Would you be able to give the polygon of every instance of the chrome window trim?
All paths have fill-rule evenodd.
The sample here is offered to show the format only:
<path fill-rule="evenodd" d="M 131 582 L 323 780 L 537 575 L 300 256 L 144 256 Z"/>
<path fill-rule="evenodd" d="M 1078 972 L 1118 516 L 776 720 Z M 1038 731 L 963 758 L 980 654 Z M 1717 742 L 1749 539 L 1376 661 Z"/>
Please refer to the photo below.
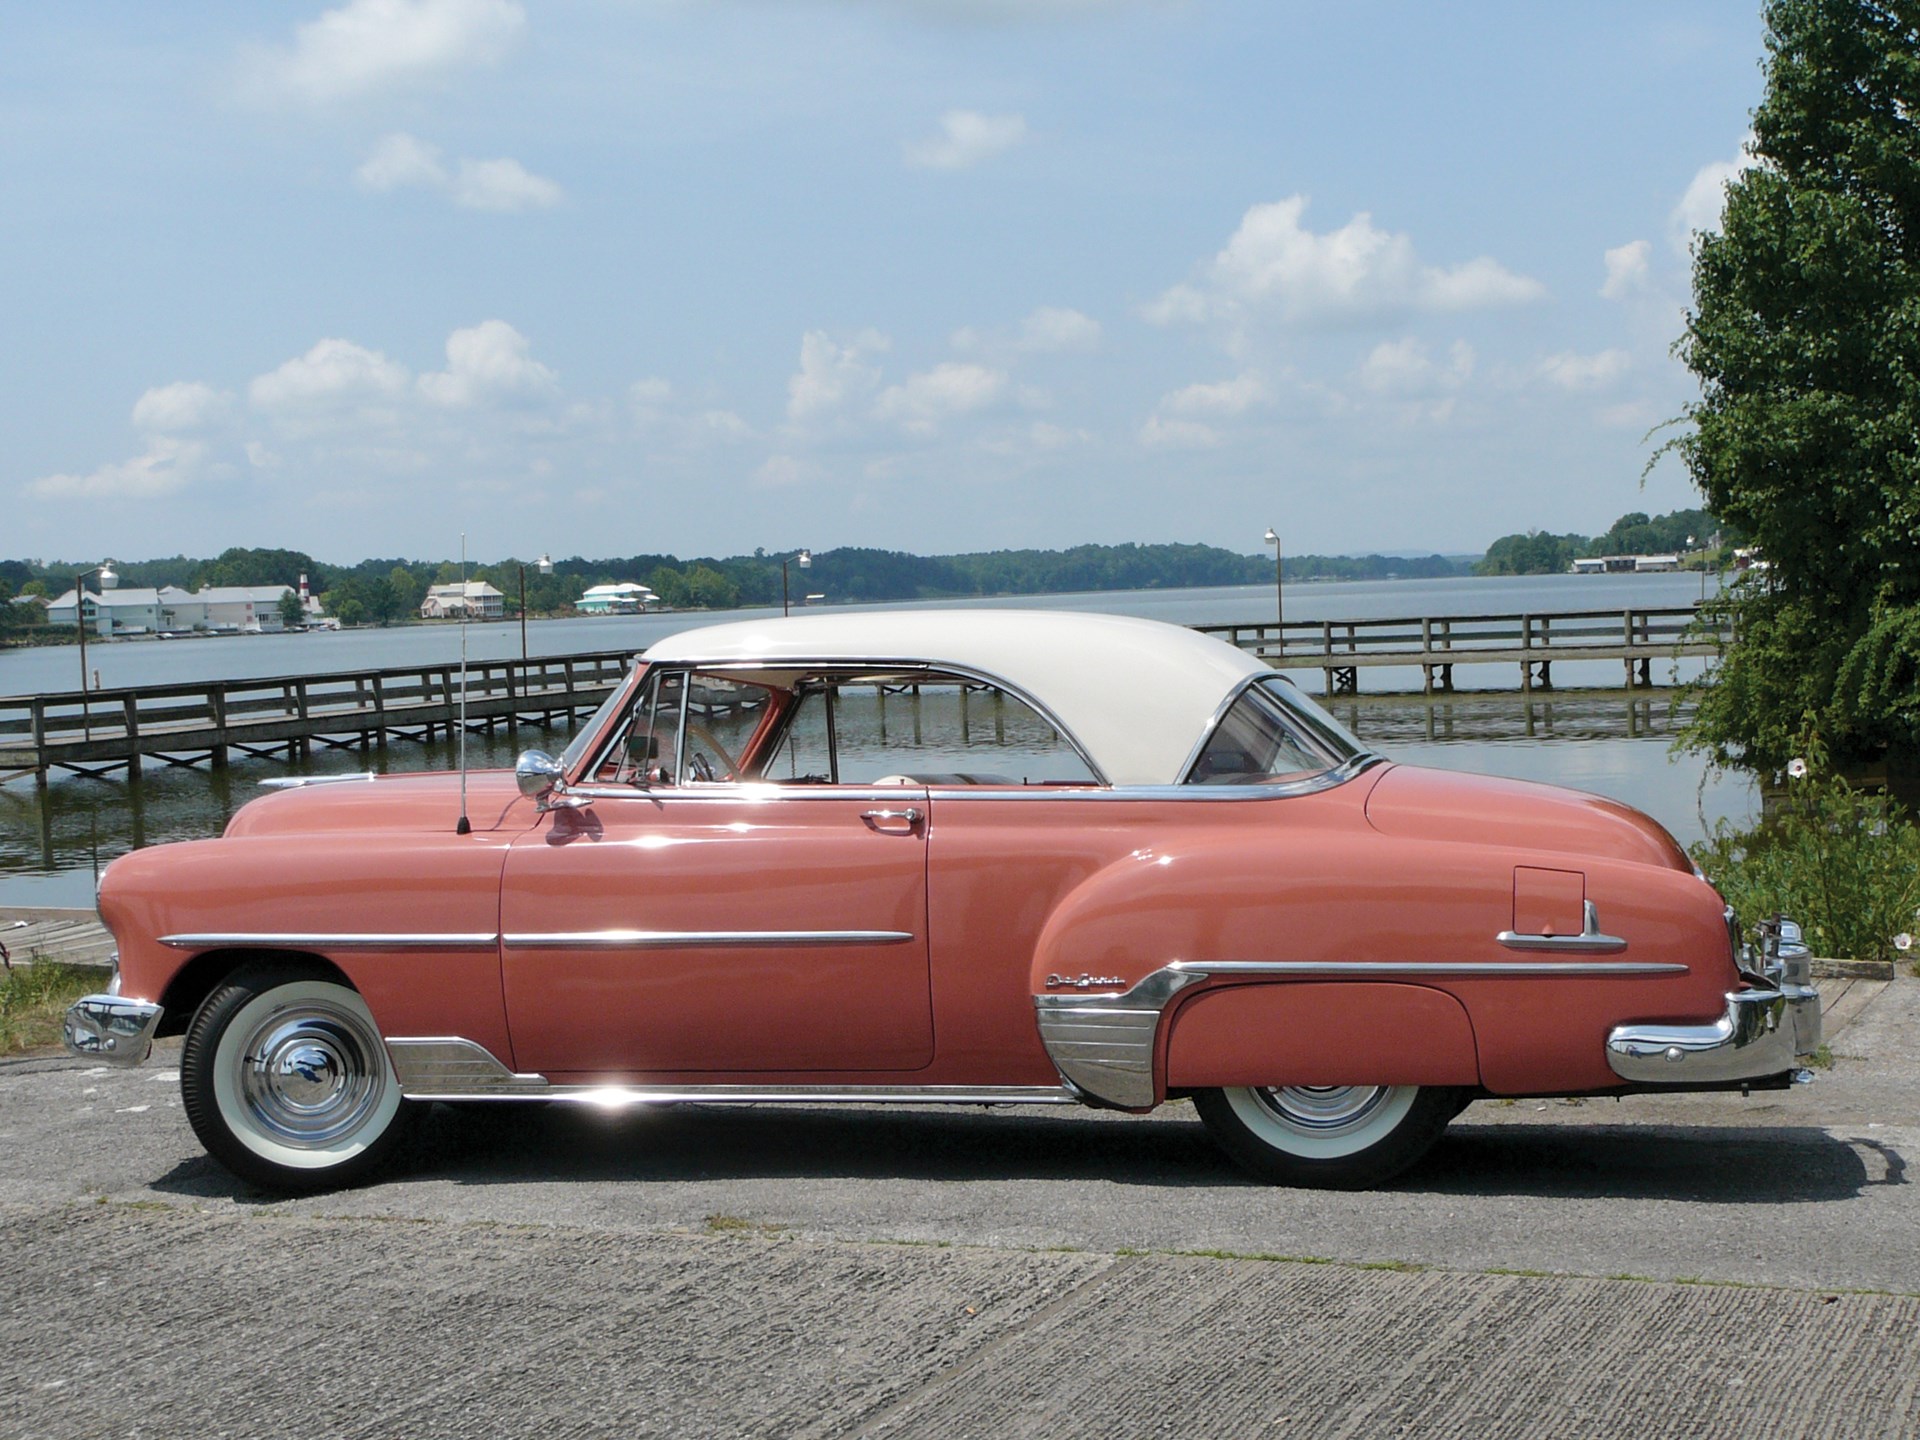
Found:
<path fill-rule="evenodd" d="M 1197 785 L 1185 784 L 1082 787 L 1059 785 L 1033 786 L 1016 789 L 985 787 L 934 787 L 929 796 L 938 800 L 1017 801 L 1068 799 L 1115 801 L 1177 801 L 1193 803 L 1216 803 L 1279 800 L 1336 788 L 1371 768 L 1392 763 L 1385 756 L 1369 753 L 1355 757 L 1341 766 L 1302 780 L 1236 785 Z"/>
<path fill-rule="evenodd" d="M 763 781 L 719 781 L 698 783 L 682 787 L 635 787 L 604 784 L 574 787 L 568 794 L 595 800 L 643 800 L 657 803 L 676 802 L 738 804 L 810 799 L 868 803 L 916 798 L 929 793 L 924 785 L 856 786 L 839 787 L 823 784 L 787 784 Z"/>
<path fill-rule="evenodd" d="M 520 932 L 504 934 L 502 940 L 507 949 L 569 948 L 576 949 L 754 948 L 845 946 L 887 946 L 911 943 L 918 937 L 912 932 L 883 930 L 811 931 L 662 931 L 613 929 L 583 932 Z"/>
<path fill-rule="evenodd" d="M 501 937 L 496 933 L 333 933 L 311 932 L 195 932 L 158 936 L 158 943 L 174 948 L 197 949 L 244 946 L 249 947 L 284 947 L 321 950 L 495 949 Z"/>

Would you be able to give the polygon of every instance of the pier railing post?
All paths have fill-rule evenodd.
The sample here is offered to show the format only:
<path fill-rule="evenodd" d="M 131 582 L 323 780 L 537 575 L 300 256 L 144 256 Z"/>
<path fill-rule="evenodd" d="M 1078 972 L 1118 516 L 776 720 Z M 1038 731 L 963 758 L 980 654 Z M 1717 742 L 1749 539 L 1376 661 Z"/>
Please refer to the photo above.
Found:
<path fill-rule="evenodd" d="M 129 778 L 138 778 L 142 773 L 142 756 L 139 732 L 137 697 L 130 691 L 123 697 L 122 706 L 128 751 L 127 771 Z"/>

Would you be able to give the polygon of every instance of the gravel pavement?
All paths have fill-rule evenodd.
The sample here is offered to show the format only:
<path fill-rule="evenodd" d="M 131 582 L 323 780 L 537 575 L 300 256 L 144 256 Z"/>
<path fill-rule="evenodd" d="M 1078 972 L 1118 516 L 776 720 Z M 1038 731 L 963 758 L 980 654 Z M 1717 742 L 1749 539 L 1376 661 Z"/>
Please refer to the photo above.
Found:
<path fill-rule="evenodd" d="M 179 1110 L 174 1048 L 130 1072 L 53 1059 L 0 1063 L 0 1247 L 0 1436 L 971 1435 L 1550 1436 L 1901 1437 L 1920 1435 L 1920 1213 L 1904 1158 L 1920 1145 L 1920 981 L 1901 979 L 1858 1010 L 1831 1042 L 1838 1062 L 1813 1088 L 1783 1094 L 1473 1105 L 1418 1169 L 1388 1189 L 1354 1196 L 1274 1189 L 1247 1182 L 1214 1152 L 1185 1105 L 1140 1120 L 1091 1112 L 692 1108 L 609 1117 L 565 1107 L 437 1107 L 386 1182 L 356 1191 L 285 1202 L 239 1185 L 202 1155 Z"/>

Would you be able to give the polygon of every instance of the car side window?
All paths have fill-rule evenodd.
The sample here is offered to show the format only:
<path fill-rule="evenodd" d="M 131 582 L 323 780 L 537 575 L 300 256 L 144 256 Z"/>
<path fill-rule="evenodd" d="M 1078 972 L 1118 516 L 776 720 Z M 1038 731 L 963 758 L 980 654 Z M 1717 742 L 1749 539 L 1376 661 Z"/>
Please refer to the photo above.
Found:
<path fill-rule="evenodd" d="M 1345 759 L 1265 686 L 1251 685 L 1237 698 L 1217 724 L 1186 779 L 1188 784 L 1252 784 L 1305 778 L 1325 772 Z"/>
<path fill-rule="evenodd" d="M 845 681 L 823 680 L 806 684 L 762 777 L 775 782 L 861 784 L 901 782 L 935 785 L 1094 784 L 1095 776 L 1072 744 L 1023 700 L 995 687 L 938 675 Z"/>

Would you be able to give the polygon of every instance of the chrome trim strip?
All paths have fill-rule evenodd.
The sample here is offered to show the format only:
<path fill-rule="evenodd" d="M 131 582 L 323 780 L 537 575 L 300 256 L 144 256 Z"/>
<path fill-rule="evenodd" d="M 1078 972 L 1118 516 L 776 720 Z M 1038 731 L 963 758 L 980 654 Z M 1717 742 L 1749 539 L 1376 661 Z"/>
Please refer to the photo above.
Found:
<path fill-rule="evenodd" d="M 294 776 L 263 779 L 258 782 L 259 787 L 273 790 L 303 788 L 312 786 L 356 782 L 370 782 L 377 778 L 375 772 L 354 772 L 350 773 L 313 776 Z"/>
<path fill-rule="evenodd" d="M 542 1075 L 513 1073 L 481 1045 L 460 1037 L 397 1037 L 386 1041 L 403 1094 L 411 1100 L 531 1100 L 575 1102 L 610 1108 L 666 1103 L 747 1104 L 1073 1104 L 1078 1099 L 1069 1088 L 1049 1086 L 867 1085 L 714 1085 L 552 1084 Z"/>
<path fill-rule="evenodd" d="M 140 1065 L 151 1052 L 153 1036 L 163 1015 L 161 1005 L 122 997 L 116 994 L 94 994 L 81 998 L 68 1008 L 63 1023 L 63 1045 L 69 1053 L 79 1058 L 128 1067 Z"/>
<path fill-rule="evenodd" d="M 935 787 L 929 791 L 931 799 L 962 801 L 1050 801 L 1066 799 L 1110 801 L 1178 801 L 1192 803 L 1218 803 L 1281 800 L 1334 788 L 1377 766 L 1391 763 L 1386 757 L 1369 753 L 1304 780 L 1243 785 L 1158 785 L 1090 786 L 1046 785 L 1020 789 L 985 787 Z"/>
<path fill-rule="evenodd" d="M 1538 962 L 1474 961 L 1470 962 L 1226 961 L 1218 962 L 1175 962 L 1168 968 L 1223 975 L 1298 974 L 1461 976 L 1476 978 L 1507 978 L 1641 976 L 1688 973 L 1689 966 L 1676 962 Z"/>
<path fill-rule="evenodd" d="M 1624 938 L 1601 933 L 1595 902 L 1588 900 L 1583 906 L 1584 928 L 1580 935 L 1526 934 L 1508 930 L 1497 933 L 1496 940 L 1502 945 L 1513 950 L 1588 953 L 1611 953 L 1626 949 L 1628 943 Z"/>
<path fill-rule="evenodd" d="M 334 951 L 347 950 L 406 950 L 495 949 L 500 937 L 494 933 L 420 933 L 398 934 L 354 933 L 207 932 L 170 934 L 158 937 L 158 943 L 174 948 L 193 949 L 245 946 L 286 947 Z"/>
<path fill-rule="evenodd" d="M 1606 978 L 1687 973 L 1688 967 L 1677 963 L 1590 962 L 1490 962 L 1224 961 L 1175 961 L 1147 975 L 1123 993 L 1071 992 L 1037 994 L 1033 998 L 1040 1037 L 1048 1055 L 1067 1084 L 1106 1104 L 1128 1109 L 1149 1109 L 1157 1100 L 1153 1064 L 1160 1022 L 1169 1001 L 1182 990 L 1215 977 L 1257 976 L 1296 977 L 1320 975 L 1341 978 L 1400 976 L 1478 978 Z"/>
<path fill-rule="evenodd" d="M 506 948 L 641 949 L 698 947 L 731 948 L 842 946 L 880 946 L 910 943 L 918 937 L 912 932 L 885 930 L 814 931 L 661 931 L 613 929 L 587 932 L 538 932 L 508 933 L 502 937 Z"/>

